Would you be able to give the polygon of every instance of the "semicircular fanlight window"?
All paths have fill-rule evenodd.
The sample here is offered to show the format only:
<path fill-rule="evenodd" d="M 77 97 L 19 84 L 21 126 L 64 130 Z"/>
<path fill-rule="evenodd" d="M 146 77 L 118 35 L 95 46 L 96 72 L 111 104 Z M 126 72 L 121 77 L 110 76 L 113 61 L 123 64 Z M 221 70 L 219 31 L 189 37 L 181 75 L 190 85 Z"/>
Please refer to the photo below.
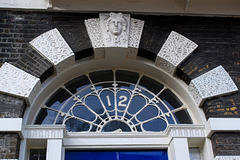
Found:
<path fill-rule="evenodd" d="M 187 109 L 171 90 L 162 84 L 146 76 L 134 72 L 119 70 L 106 70 L 104 71 L 92 72 L 86 75 L 83 75 L 72 80 L 64 84 L 64 86 L 60 88 L 49 98 L 41 109 L 36 119 L 35 124 L 65 124 L 67 131 L 72 132 L 148 132 L 146 131 L 155 132 L 164 131 L 169 124 L 191 124 L 192 121 L 188 114 Z"/>

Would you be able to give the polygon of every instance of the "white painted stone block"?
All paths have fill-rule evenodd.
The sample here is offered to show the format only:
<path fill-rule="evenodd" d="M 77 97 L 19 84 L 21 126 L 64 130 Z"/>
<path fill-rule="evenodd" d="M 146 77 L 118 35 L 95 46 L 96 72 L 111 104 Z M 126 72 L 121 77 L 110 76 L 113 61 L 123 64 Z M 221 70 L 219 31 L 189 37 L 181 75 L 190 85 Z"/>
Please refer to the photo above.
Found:
<path fill-rule="evenodd" d="M 57 73 L 58 73 L 67 68 L 75 63 L 75 56 L 73 52 L 64 39 L 61 35 L 59 31 L 55 28 L 39 36 L 31 41 L 30 43 L 41 55 L 47 59 L 53 64 L 55 68 Z"/>
<path fill-rule="evenodd" d="M 100 22 L 99 18 L 93 18 L 91 19 L 85 20 L 85 25 L 90 39 L 94 50 L 94 58 L 96 59 L 100 59 L 105 58 L 105 45 L 104 45 L 102 33 L 101 34 Z"/>
<path fill-rule="evenodd" d="M 240 132 L 240 119 L 238 118 L 209 118 L 206 124 L 206 133 L 208 137 L 211 137 L 214 132 Z"/>
<path fill-rule="evenodd" d="M 187 38 L 173 31 L 172 31 L 163 45 L 158 54 L 155 63 L 155 65 L 161 68 L 172 75 L 173 75 L 178 65 L 190 55 L 198 46 L 198 45 Z"/>
<path fill-rule="evenodd" d="M 188 88 L 194 99 L 197 105 L 201 105 L 204 100 L 211 97 L 224 95 L 232 93 L 238 91 L 238 89 L 237 87 L 229 75 L 222 66 L 220 66 L 192 80 L 189 85 L 189 88 Z"/>
<path fill-rule="evenodd" d="M 5 63 L 1 66 L 0 71 L 0 92 L 11 95 L 20 97 L 25 99 L 27 103 L 32 103 L 33 100 L 36 96 L 41 87 L 40 79 L 35 77 L 28 73 L 8 63 Z"/>
<path fill-rule="evenodd" d="M 140 42 L 140 40 L 141 38 L 144 25 L 144 21 L 137 19 L 131 18 L 130 21 L 130 27 L 129 38 L 128 47 L 127 58 L 131 59 L 135 59 L 137 55 Z"/>
<path fill-rule="evenodd" d="M 0 131 L 7 132 L 20 132 L 22 128 L 22 118 L 0 118 Z"/>

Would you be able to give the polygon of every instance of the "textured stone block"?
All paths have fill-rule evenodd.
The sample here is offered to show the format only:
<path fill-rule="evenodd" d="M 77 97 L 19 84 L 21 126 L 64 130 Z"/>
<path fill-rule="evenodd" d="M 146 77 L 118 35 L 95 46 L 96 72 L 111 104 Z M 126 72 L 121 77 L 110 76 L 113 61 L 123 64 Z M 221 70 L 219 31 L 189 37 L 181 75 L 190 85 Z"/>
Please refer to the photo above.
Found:
<path fill-rule="evenodd" d="M 128 45 L 127 58 L 134 59 L 135 59 L 137 55 L 140 42 L 140 40 L 141 38 L 144 25 L 144 21 L 132 18 L 130 20 L 130 25 L 129 40 Z"/>
<path fill-rule="evenodd" d="M 105 45 L 104 45 L 102 33 L 101 34 L 100 22 L 99 18 L 95 18 L 91 19 L 85 20 L 85 25 L 89 36 L 92 43 L 92 45 L 94 49 L 94 57 L 97 59 L 105 58 Z"/>
<path fill-rule="evenodd" d="M 188 88 L 194 99 L 197 105 L 201 105 L 204 100 L 215 96 L 219 96 L 232 93 L 238 91 L 238 89 L 237 87 L 229 75 L 222 66 L 220 66 L 192 80 L 189 85 L 189 88 Z"/>
<path fill-rule="evenodd" d="M 190 54 L 199 46 L 187 38 L 173 31 L 172 31 L 167 39 L 163 45 L 157 56 L 155 63 L 156 65 L 172 75 L 173 75 L 178 65 L 190 55 Z"/>
<path fill-rule="evenodd" d="M 27 102 L 31 103 L 39 90 L 40 90 L 41 85 L 40 83 L 40 79 L 35 77 L 16 67 L 8 63 L 5 63 L 1 66 L 0 71 L 0 78 L 1 76 L 0 83 L 0 92 L 24 98 L 26 101 Z"/>
<path fill-rule="evenodd" d="M 31 41 L 30 43 L 39 53 L 50 61 L 55 67 L 57 73 L 62 71 L 71 66 L 75 63 L 75 59 L 73 51 L 71 49 L 63 38 L 60 33 L 57 29 L 53 29 L 39 36 Z"/>

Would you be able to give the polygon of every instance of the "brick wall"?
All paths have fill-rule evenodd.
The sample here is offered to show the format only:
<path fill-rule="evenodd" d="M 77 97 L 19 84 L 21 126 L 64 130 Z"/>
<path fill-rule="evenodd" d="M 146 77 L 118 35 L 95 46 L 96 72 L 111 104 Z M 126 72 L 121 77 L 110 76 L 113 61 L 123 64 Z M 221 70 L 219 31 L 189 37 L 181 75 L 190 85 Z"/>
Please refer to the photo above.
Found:
<path fill-rule="evenodd" d="M 156 56 L 169 34 L 173 30 L 187 37 L 199 45 L 198 49 L 178 67 L 176 75 L 188 84 L 191 79 L 195 78 L 220 65 L 222 65 L 230 75 L 240 90 L 240 18 L 202 17 L 166 16 L 156 16 L 130 15 L 134 18 L 137 18 L 145 21 L 145 23 L 138 56 L 154 61 Z M 98 14 L 65 13 L 29 12 L 0 11 L 0 66 L 5 62 L 9 62 L 35 76 L 40 78 L 42 82 L 53 74 L 53 68 L 51 63 L 44 59 L 28 45 L 28 42 L 43 33 L 57 27 L 76 55 L 76 59 L 80 59 L 92 55 L 93 51 L 84 24 L 84 19 L 94 18 L 98 17 Z M 240 117 L 240 93 L 214 98 L 206 101 L 202 107 L 207 118 L 212 117 Z M 214 148 L 214 155 L 220 155 L 227 154 L 240 155 L 239 151 L 236 149 L 239 143 L 232 146 L 228 146 L 232 141 L 228 138 L 220 144 L 219 141 L 227 137 L 226 135 L 235 137 L 237 143 L 239 140 L 239 134 L 235 133 L 215 133 L 211 138 Z M 12 99 L 8 102 L 3 94 L 0 98 L 1 117 L 5 117 L 8 115 L 18 115 L 15 117 L 21 117 L 25 107 L 23 100 L 16 99 Z M 233 147 L 236 148 L 228 150 L 227 147 Z"/>

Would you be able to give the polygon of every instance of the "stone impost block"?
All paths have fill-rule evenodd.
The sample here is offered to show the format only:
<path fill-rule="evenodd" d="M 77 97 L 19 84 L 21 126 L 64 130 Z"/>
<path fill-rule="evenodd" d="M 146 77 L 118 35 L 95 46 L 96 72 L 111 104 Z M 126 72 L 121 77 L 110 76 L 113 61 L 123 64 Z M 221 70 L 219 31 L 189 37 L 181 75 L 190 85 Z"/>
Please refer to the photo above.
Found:
<path fill-rule="evenodd" d="M 30 43 L 41 55 L 47 59 L 53 64 L 55 68 L 57 73 L 58 73 L 67 68 L 75 63 L 75 57 L 73 52 L 64 39 L 61 35 L 59 31 L 55 28 L 39 36 L 31 41 Z"/>
<path fill-rule="evenodd" d="M 197 105 L 201 105 L 204 100 L 215 96 L 219 96 L 229 94 L 238 91 L 238 89 L 237 87 L 229 75 L 226 71 L 222 66 L 220 66 L 192 80 L 189 85 L 189 88 L 188 88 L 194 99 Z"/>

